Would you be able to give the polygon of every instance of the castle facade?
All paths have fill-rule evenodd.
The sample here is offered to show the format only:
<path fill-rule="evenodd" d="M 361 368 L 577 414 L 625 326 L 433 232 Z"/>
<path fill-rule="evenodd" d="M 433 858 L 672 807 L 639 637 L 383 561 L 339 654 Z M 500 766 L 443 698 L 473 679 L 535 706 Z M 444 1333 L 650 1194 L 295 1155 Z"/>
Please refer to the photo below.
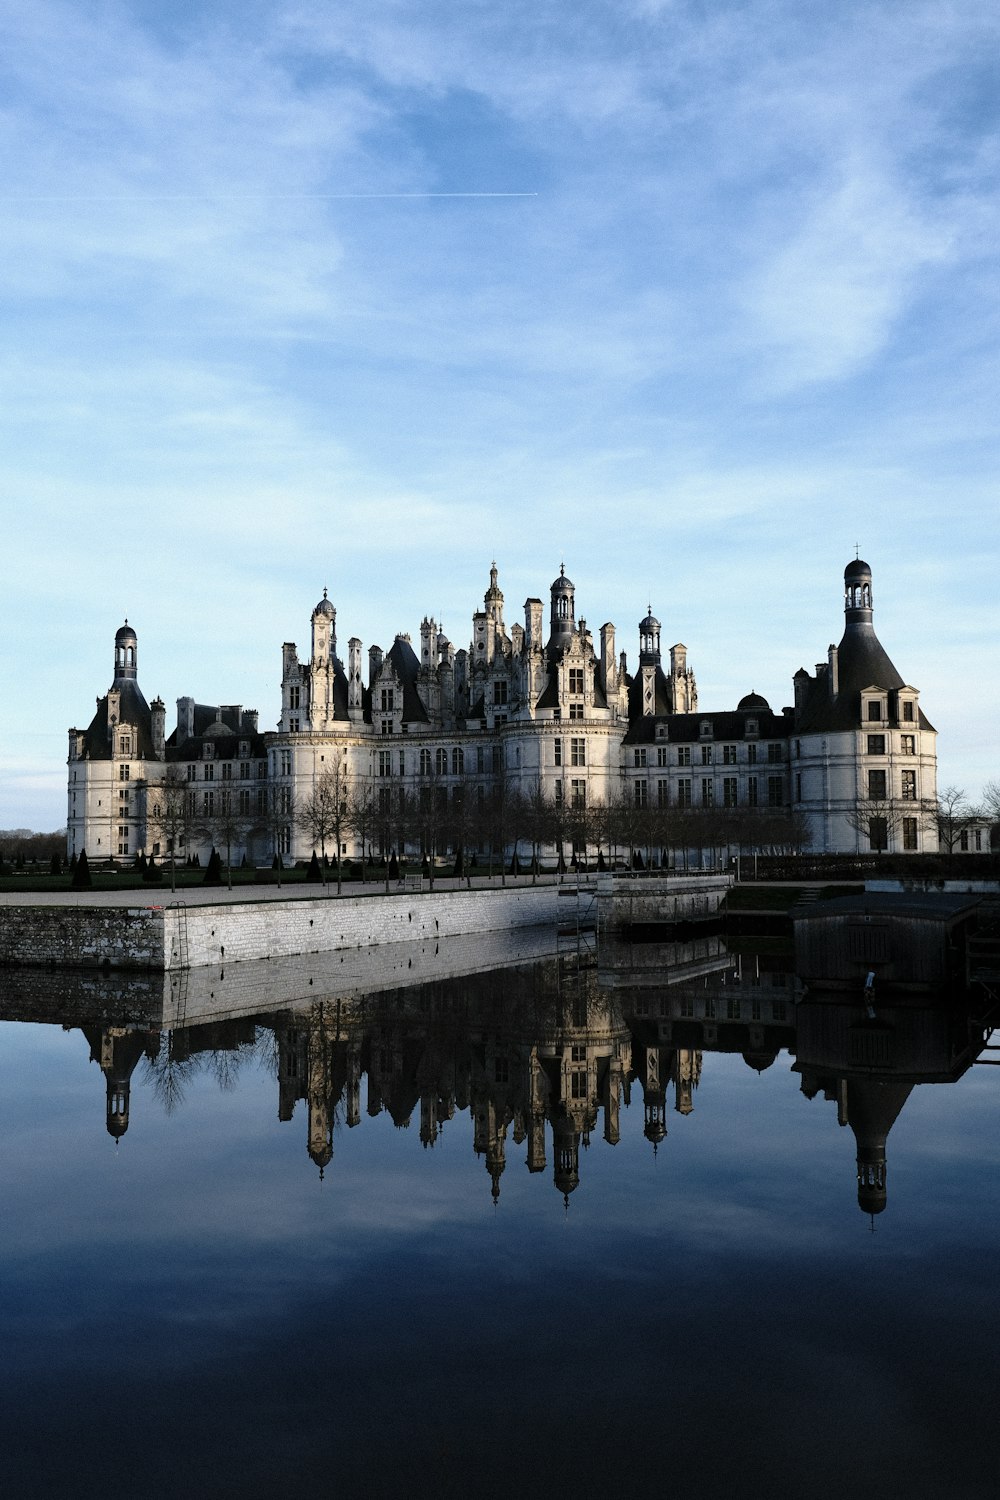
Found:
<path fill-rule="evenodd" d="M 562 568 L 550 588 L 547 626 L 541 598 L 526 599 L 522 619 L 508 628 L 495 564 L 481 607 L 472 614 L 469 648 L 456 649 L 432 617 L 421 621 L 418 647 L 401 633 L 387 650 L 349 638 L 345 661 L 338 652 L 336 608 L 325 593 L 311 614 L 309 656 L 283 645 L 280 716 L 274 729 L 261 733 L 257 712 L 235 704 L 213 706 L 178 698 L 176 728 L 167 736 L 163 700 L 147 703 L 138 685 L 138 637 L 126 621 L 116 634 L 113 682 L 86 730 L 69 730 L 68 853 L 121 862 L 174 850 L 204 858 L 213 845 L 251 863 L 323 854 L 491 848 L 502 854 L 524 839 L 538 852 L 568 840 L 580 855 L 617 842 L 663 857 L 668 848 L 764 843 L 829 852 L 936 850 L 936 733 L 919 706 L 919 691 L 901 677 L 874 633 L 871 569 L 857 559 L 844 571 L 844 636 L 813 673 L 796 673 L 793 705 L 777 712 L 752 691 L 730 709 L 703 711 L 684 644 L 661 651 L 661 626 L 650 610 L 638 625 L 638 664 L 632 673 L 609 622 L 594 635 L 576 611 L 575 587 Z"/>

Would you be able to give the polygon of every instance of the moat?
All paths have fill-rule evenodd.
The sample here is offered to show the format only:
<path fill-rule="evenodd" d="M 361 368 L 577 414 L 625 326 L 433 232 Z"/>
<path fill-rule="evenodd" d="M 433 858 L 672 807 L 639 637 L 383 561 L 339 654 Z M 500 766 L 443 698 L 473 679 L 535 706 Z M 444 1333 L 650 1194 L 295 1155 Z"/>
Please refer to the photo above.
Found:
<path fill-rule="evenodd" d="M 7 970 L 0 974 L 4 1218 L 0 1230 L 4 1362 L 0 1480 L 5 1495 L 251 1496 L 309 1489 L 325 1494 L 537 1495 L 678 1490 L 690 1495 L 993 1495 L 990 1422 L 1000 1367 L 994 1278 L 1000 1209 L 1000 1073 L 993 1065 L 994 998 L 987 987 L 901 995 L 805 988 L 787 955 L 728 951 L 720 935 L 638 946 L 531 932 L 498 942 L 411 944 L 421 961 L 375 989 L 361 959 L 349 975 L 338 955 L 229 969 L 181 994 L 157 976 Z"/>

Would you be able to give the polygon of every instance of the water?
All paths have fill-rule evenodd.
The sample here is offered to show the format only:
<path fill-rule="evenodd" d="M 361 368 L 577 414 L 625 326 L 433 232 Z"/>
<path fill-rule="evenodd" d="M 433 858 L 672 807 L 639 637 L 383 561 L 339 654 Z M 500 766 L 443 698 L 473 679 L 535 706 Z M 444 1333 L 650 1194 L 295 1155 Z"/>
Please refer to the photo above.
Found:
<path fill-rule="evenodd" d="M 0 1348 L 0 1482 L 4 1496 L 361 1494 L 508 1495 L 684 1493 L 689 1496 L 995 1495 L 992 1422 L 998 1378 L 997 1233 L 1000 1222 L 1000 1072 L 970 1063 L 982 1043 L 982 1003 L 882 1005 L 874 1025 L 856 1007 L 802 999 L 793 976 L 701 948 L 669 952 L 670 978 L 620 953 L 596 969 L 576 955 L 464 977 L 451 954 L 432 955 L 442 977 L 420 986 L 362 994 L 286 972 L 268 1004 L 237 970 L 213 979 L 212 1003 L 151 982 L 103 987 L 74 976 L 5 976 L 0 1048 Z M 859 1208 L 855 1129 L 867 1150 L 891 1115 L 883 1211 Z M 882 1207 L 879 1183 L 865 1189 L 865 1208 Z"/>

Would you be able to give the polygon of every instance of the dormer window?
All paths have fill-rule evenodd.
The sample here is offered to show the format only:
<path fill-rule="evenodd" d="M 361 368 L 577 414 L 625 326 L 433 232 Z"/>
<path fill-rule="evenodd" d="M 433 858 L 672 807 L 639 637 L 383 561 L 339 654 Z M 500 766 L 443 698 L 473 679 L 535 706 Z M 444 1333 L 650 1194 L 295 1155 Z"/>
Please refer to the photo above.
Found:
<path fill-rule="evenodd" d="M 666 742 L 669 737 L 669 727 L 667 723 L 663 722 L 657 722 L 655 726 L 655 740 L 658 742 Z"/>
<path fill-rule="evenodd" d="M 208 760 L 212 759 L 214 755 L 214 745 L 210 742 L 206 742 L 203 746 L 203 759 Z"/>
<path fill-rule="evenodd" d="M 390 713 L 394 712 L 394 690 L 390 688 L 381 690 L 381 709 L 383 713 Z"/>
<path fill-rule="evenodd" d="M 122 735 L 120 738 L 120 753 L 126 756 L 131 755 L 131 735 Z"/>
<path fill-rule="evenodd" d="M 902 720 L 905 722 L 914 722 L 915 718 L 915 706 L 913 700 L 904 700 L 902 703 Z"/>
<path fill-rule="evenodd" d="M 713 738 L 713 726 L 711 721 L 701 721 L 700 726 L 700 736 L 703 740 Z"/>
<path fill-rule="evenodd" d="M 759 724 L 757 718 L 748 718 L 746 722 L 745 735 L 748 738 L 756 738 L 759 733 Z"/>

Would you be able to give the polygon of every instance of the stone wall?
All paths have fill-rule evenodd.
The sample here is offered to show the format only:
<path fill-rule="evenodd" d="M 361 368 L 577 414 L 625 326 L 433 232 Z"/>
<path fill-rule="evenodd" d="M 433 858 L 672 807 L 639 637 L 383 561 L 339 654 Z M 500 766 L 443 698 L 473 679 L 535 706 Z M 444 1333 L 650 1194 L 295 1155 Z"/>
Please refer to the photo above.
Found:
<path fill-rule="evenodd" d="M 4 906 L 0 910 L 0 964 L 28 964 L 49 967 L 109 967 L 115 969 L 162 969 L 164 949 L 163 912 L 146 907 L 40 906 Z"/>

